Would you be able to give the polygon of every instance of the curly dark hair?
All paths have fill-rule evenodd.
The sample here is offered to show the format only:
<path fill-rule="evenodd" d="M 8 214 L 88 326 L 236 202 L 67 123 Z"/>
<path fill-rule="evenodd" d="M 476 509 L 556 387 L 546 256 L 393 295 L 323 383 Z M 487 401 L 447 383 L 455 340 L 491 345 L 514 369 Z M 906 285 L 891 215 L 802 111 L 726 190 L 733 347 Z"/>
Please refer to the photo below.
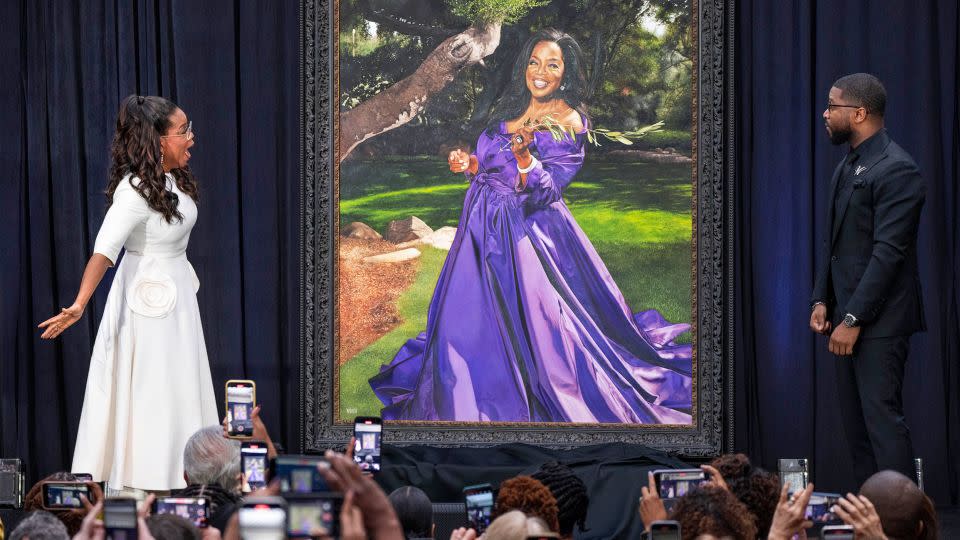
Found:
<path fill-rule="evenodd" d="M 779 499 L 780 485 L 778 476 L 761 468 L 753 466 L 748 457 L 743 454 L 727 454 L 714 459 L 710 464 L 720 472 L 731 491 L 750 511 L 760 537 L 767 537 Z"/>
<path fill-rule="evenodd" d="M 703 534 L 709 534 L 716 537 L 730 537 L 740 539 L 752 539 L 757 537 L 757 529 L 747 508 L 731 492 L 716 486 L 708 485 L 693 490 L 678 500 L 671 513 L 671 519 L 679 521 L 683 540 L 693 540 Z"/>
<path fill-rule="evenodd" d="M 544 520 L 552 532 L 558 532 L 559 527 L 557 502 L 549 489 L 541 482 L 529 476 L 517 476 L 503 482 L 500 486 L 497 496 L 494 509 L 491 516 L 493 519 L 512 510 L 519 510 L 531 517 L 538 517 Z"/>
<path fill-rule="evenodd" d="M 541 466 L 531 477 L 541 482 L 549 489 L 556 499 L 558 510 L 559 533 L 564 536 L 568 536 L 572 534 L 576 525 L 581 531 L 585 529 L 585 523 L 589 501 L 586 487 L 584 483 L 573 471 L 570 467 L 556 462 L 550 462 Z"/>
<path fill-rule="evenodd" d="M 499 121 L 504 120 L 512 120 L 522 115 L 529 105 L 532 95 L 526 84 L 525 72 L 533 50 L 538 43 L 545 41 L 557 43 L 563 55 L 564 71 L 561 81 L 562 90 L 555 92 L 554 97 L 564 100 L 566 104 L 588 118 L 586 103 L 589 97 L 589 90 L 585 73 L 585 64 L 581 48 L 574 38 L 564 32 L 551 28 L 545 28 L 536 32 L 528 39 L 519 52 L 512 71 L 510 82 L 491 111 L 488 120 L 487 132 L 493 134 L 499 132 Z"/>
<path fill-rule="evenodd" d="M 709 463 L 710 465 L 717 469 L 723 478 L 728 482 L 733 479 L 743 478 L 752 473 L 753 466 L 749 458 L 745 454 L 739 453 L 734 454 L 727 454 L 719 456 Z"/>
<path fill-rule="evenodd" d="M 171 124 L 169 117 L 177 109 L 177 105 L 163 97 L 130 95 L 123 100 L 117 116 L 116 129 L 111 146 L 111 162 L 106 192 L 108 207 L 112 204 L 114 192 L 121 181 L 129 174 L 140 179 L 139 185 L 133 186 L 147 202 L 150 208 L 160 213 L 169 224 L 175 219 L 183 220 L 178 208 L 178 198 L 176 194 L 166 189 L 166 179 L 161 162 L 160 137 L 166 133 Z M 188 166 L 170 171 L 179 189 L 197 202 L 199 195 L 197 183 Z"/>

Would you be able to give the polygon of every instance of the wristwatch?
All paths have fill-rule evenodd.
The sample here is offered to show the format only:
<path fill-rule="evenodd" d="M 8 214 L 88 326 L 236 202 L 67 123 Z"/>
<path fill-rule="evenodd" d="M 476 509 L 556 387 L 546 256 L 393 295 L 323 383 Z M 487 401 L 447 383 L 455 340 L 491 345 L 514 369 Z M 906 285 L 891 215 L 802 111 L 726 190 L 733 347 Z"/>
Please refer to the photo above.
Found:
<path fill-rule="evenodd" d="M 816 301 L 812 303 L 810 309 L 813 310 L 819 305 L 823 305 L 826 306 L 825 302 L 821 301 Z"/>
<path fill-rule="evenodd" d="M 853 314 L 847 313 L 843 319 L 842 324 L 849 328 L 853 328 L 859 326 L 860 322 Z"/>

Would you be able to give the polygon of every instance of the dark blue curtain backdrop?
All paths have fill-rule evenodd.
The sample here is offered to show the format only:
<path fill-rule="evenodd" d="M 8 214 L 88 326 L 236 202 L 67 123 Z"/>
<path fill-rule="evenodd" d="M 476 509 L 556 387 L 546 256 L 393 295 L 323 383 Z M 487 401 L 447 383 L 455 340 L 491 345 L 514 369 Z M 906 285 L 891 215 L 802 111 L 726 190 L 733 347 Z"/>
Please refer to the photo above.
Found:
<path fill-rule="evenodd" d="M 736 446 L 774 470 L 779 457 L 807 457 L 813 460 L 813 479 L 820 490 L 856 489 L 837 411 L 833 358 L 827 351 L 826 340 L 808 331 L 809 307 L 815 264 L 820 264 L 818 248 L 824 236 L 831 172 L 847 150 L 829 145 L 821 117 L 831 83 L 846 73 L 871 71 L 884 81 L 888 92 L 886 123 L 892 138 L 915 157 L 928 184 L 919 237 L 919 253 L 928 331 L 913 337 L 904 390 L 906 411 L 917 454 L 925 460 L 926 488 L 938 504 L 957 503 L 960 450 L 960 366 L 958 269 L 960 265 L 960 195 L 958 191 L 958 98 L 960 71 L 958 60 L 958 4 L 956 0 L 797 0 L 789 1 L 749 0 L 737 3 L 736 59 L 738 172 L 737 183 L 736 430 Z"/>
<path fill-rule="evenodd" d="M 112 273 L 105 277 L 83 320 L 56 342 L 40 342 L 36 325 L 73 301 L 105 209 L 108 149 L 120 100 L 130 93 L 163 95 L 177 102 L 192 120 L 197 135 L 191 164 L 201 185 L 200 215 L 187 252 L 200 277 L 199 302 L 213 376 L 222 414 L 223 382 L 229 378 L 255 378 L 264 415 L 276 438 L 294 449 L 298 443 L 298 279 L 299 163 L 298 2 L 265 0 L 93 0 L 80 2 L 15 0 L 0 2 L 3 128 L 0 137 L 3 159 L 0 254 L 3 258 L 0 288 L 0 456 L 26 458 L 31 478 L 70 466 L 91 351 Z"/>
<path fill-rule="evenodd" d="M 235 376 L 256 378 L 265 416 L 279 440 L 296 449 L 298 440 L 298 23 L 297 2 L 260 0 L 208 1 L 147 0 L 70 2 L 21 0 L 0 3 L 2 98 L 0 230 L 0 456 L 27 457 L 32 478 L 70 465 L 92 344 L 111 276 L 107 275 L 84 320 L 55 343 L 40 342 L 35 325 L 72 301 L 103 215 L 108 146 L 119 101 L 129 93 L 165 95 L 177 101 L 192 119 L 198 135 L 192 164 L 202 184 L 201 212 L 188 253 L 201 278 L 200 301 L 209 355 L 220 399 L 223 380 Z M 829 176 L 843 152 L 826 141 L 820 117 L 831 82 L 844 73 L 870 70 L 886 82 L 889 98 L 887 121 L 891 136 L 915 156 L 927 179 L 928 195 L 920 232 L 921 266 L 929 331 L 913 338 L 905 395 L 917 452 L 926 462 L 928 490 L 940 504 L 957 502 L 960 447 L 960 327 L 958 323 L 960 204 L 958 189 L 958 25 L 957 0 L 910 2 L 902 0 L 749 0 L 736 3 L 737 195 L 736 446 L 773 470 L 779 457 L 810 457 L 819 489 L 854 489 L 837 412 L 833 366 L 823 338 L 812 337 L 807 326 L 817 244 L 823 236 Z"/>

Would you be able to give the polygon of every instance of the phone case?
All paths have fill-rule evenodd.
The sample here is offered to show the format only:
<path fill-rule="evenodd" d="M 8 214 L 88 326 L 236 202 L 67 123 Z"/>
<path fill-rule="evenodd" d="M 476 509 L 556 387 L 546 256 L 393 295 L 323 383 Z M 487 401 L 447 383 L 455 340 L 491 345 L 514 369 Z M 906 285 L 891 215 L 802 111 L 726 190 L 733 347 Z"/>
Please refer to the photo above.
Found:
<path fill-rule="evenodd" d="M 256 385 L 254 380 L 231 379 L 225 382 L 225 390 L 224 394 L 225 398 L 225 411 L 227 415 L 230 415 L 229 400 L 229 389 L 232 383 L 233 384 L 241 383 L 250 385 L 252 389 L 252 393 L 253 397 L 251 410 L 256 407 L 257 403 L 256 394 Z M 252 435 L 237 435 L 228 432 L 228 437 L 239 439 L 252 439 Z"/>

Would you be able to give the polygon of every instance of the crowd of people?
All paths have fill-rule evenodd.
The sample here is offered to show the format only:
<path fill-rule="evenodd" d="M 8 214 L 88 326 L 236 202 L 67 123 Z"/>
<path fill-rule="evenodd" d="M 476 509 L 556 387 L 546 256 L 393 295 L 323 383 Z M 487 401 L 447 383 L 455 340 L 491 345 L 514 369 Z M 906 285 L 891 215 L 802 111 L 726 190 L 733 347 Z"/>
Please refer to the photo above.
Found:
<path fill-rule="evenodd" d="M 675 520 L 683 539 L 782 539 L 805 538 L 812 524 L 805 512 L 815 487 L 811 484 L 792 492 L 775 474 L 754 466 L 744 454 L 721 455 L 703 468 L 707 482 L 673 501 L 669 512 L 650 473 L 642 492 L 635 518 L 641 519 L 648 534 L 655 521 Z M 224 426 L 211 426 L 195 432 L 183 449 L 184 479 L 189 486 L 174 495 L 207 498 L 208 526 L 200 528 L 185 518 L 170 514 L 150 514 L 156 494 L 149 494 L 139 507 L 136 536 L 141 540 L 249 540 L 254 536 L 242 526 L 238 513 L 245 500 L 239 441 L 227 437 Z M 544 464 L 533 474 L 513 477 L 499 484 L 489 526 L 483 532 L 464 527 L 451 531 L 450 540 L 525 540 L 529 538 L 572 538 L 591 534 L 584 525 L 591 507 L 586 485 L 569 466 L 554 462 Z M 398 540 L 437 537 L 432 501 L 421 488 L 406 485 L 387 494 L 371 475 L 365 473 L 352 459 L 352 440 L 343 453 L 327 451 L 319 472 L 331 489 L 343 495 L 337 538 Z M 856 539 L 939 539 L 938 520 L 931 500 L 910 479 L 895 471 L 881 471 L 868 479 L 857 494 L 846 494 L 830 510 L 852 529 Z M 102 519 L 104 495 L 98 483 L 88 482 L 92 500 L 84 500 L 82 509 L 43 510 L 42 484 L 77 480 L 71 473 L 58 472 L 39 481 L 26 495 L 24 508 L 31 513 L 6 535 L 12 540 L 104 540 L 106 531 Z M 268 443 L 271 458 L 278 454 L 258 413 L 254 415 L 254 436 Z M 279 483 L 275 482 L 246 495 L 247 499 L 282 496 Z M 313 537 L 331 538 L 317 530 Z"/>

